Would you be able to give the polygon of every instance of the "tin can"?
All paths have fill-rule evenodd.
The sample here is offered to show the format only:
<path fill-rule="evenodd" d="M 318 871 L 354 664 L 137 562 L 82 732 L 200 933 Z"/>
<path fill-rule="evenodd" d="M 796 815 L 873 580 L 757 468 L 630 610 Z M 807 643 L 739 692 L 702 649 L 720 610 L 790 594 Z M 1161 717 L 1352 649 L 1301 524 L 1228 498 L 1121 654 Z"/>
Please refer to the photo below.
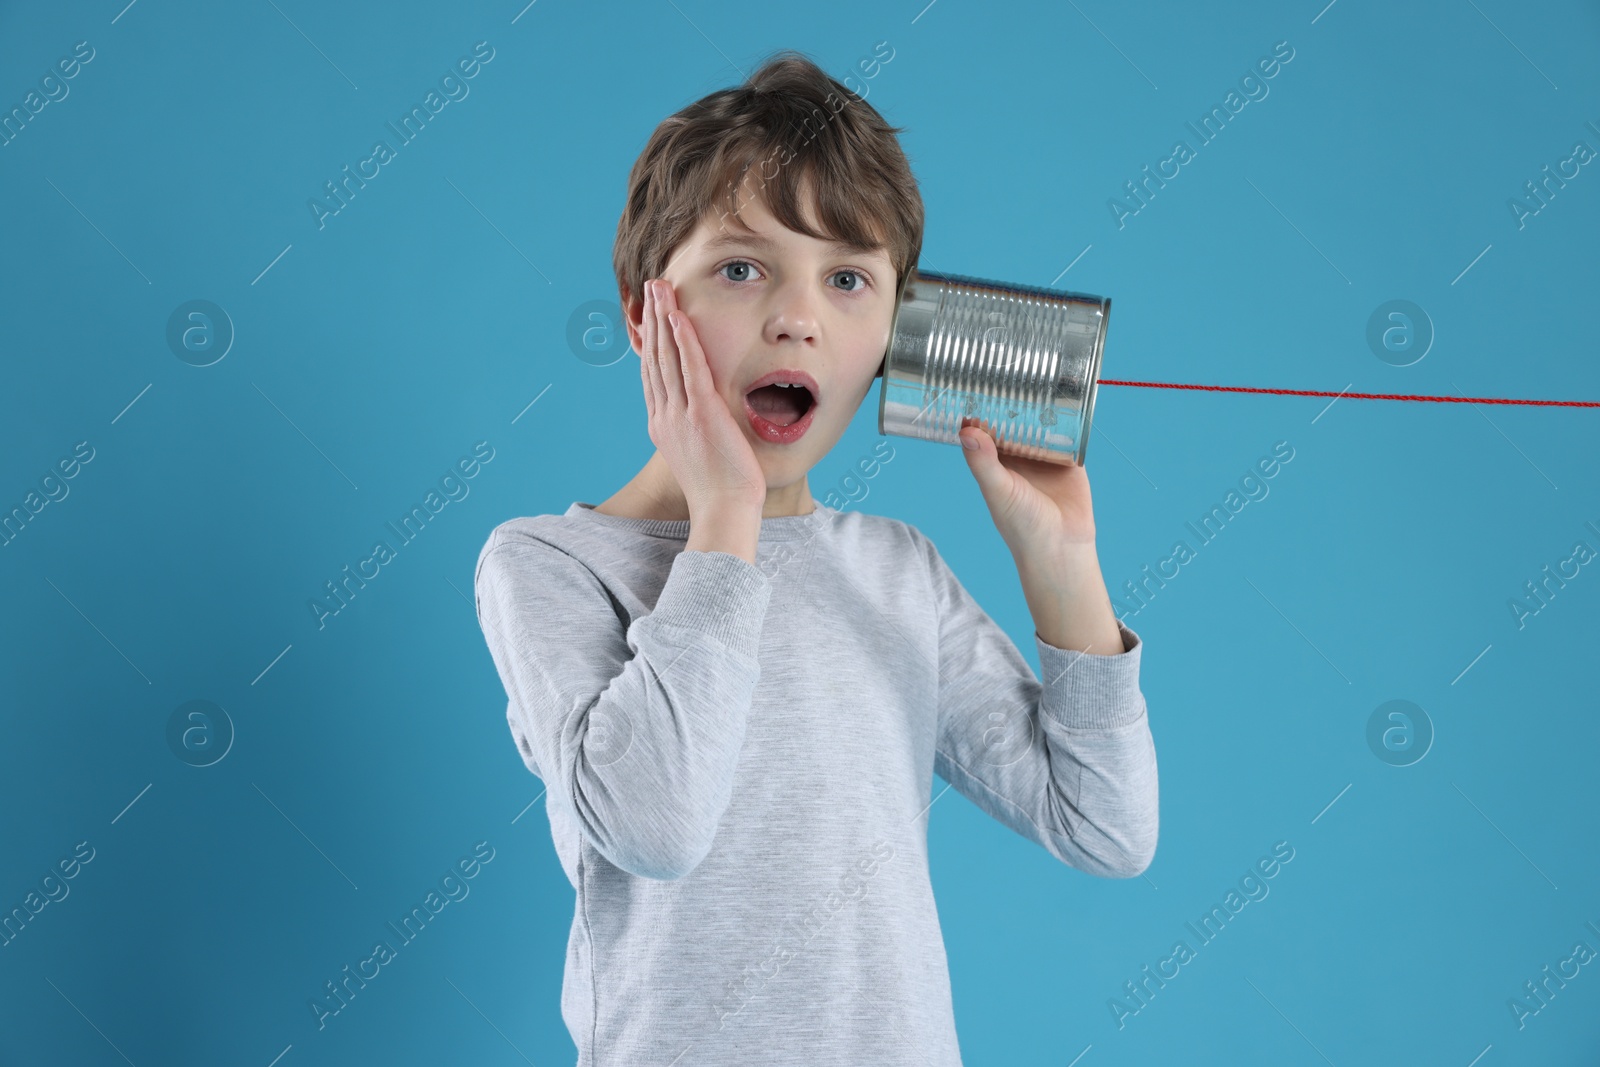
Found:
<path fill-rule="evenodd" d="M 1000 452 L 1054 463 L 1083 465 L 1108 321 L 1110 298 L 913 269 L 901 285 L 881 374 L 879 432 L 955 444 L 962 426 L 975 423 L 991 435 Z"/>

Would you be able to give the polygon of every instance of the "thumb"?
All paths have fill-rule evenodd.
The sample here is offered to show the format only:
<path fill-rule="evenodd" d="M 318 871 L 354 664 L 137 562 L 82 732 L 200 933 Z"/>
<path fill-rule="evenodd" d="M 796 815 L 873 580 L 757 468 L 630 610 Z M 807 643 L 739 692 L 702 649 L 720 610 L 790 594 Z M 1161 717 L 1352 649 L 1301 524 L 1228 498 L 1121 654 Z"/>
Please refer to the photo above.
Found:
<path fill-rule="evenodd" d="M 1007 472 L 1000 462 L 997 448 L 989 434 L 975 425 L 961 427 L 958 435 L 961 441 L 963 454 L 984 498 L 992 507 L 1003 499 L 1003 491 L 1008 481 Z"/>

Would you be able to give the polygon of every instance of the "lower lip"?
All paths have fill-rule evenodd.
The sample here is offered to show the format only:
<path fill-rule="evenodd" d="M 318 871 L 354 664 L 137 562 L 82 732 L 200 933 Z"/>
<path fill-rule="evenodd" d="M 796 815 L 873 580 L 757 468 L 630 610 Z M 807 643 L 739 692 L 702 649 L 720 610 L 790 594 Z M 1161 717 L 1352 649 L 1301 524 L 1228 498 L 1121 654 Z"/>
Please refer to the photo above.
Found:
<path fill-rule="evenodd" d="M 814 401 L 800 419 L 788 426 L 780 426 L 764 418 L 751 407 L 747 397 L 745 403 L 748 420 L 752 428 L 760 439 L 769 443 L 783 445 L 795 443 L 805 434 L 811 423 L 818 406 Z"/>

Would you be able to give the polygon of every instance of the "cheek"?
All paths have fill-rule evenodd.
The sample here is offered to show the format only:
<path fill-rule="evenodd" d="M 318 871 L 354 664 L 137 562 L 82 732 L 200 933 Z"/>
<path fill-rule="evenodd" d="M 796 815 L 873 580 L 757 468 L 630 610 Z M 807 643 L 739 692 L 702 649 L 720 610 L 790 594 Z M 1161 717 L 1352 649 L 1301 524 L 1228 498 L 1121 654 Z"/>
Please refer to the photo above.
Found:
<path fill-rule="evenodd" d="M 696 336 L 713 381 L 716 391 L 726 393 L 735 385 L 735 377 L 739 372 L 740 361 L 739 354 L 741 349 L 728 327 L 713 320 L 711 324 L 703 324 L 697 319 Z"/>
<path fill-rule="evenodd" d="M 881 343 L 868 344 L 855 354 L 850 365 L 855 368 L 855 375 L 860 384 L 859 396 L 864 397 L 879 383 L 878 373 L 886 358 L 889 337 L 886 331 L 881 338 Z"/>
<path fill-rule="evenodd" d="M 717 306 L 713 301 L 697 305 L 701 309 L 698 314 L 692 306 L 687 312 L 695 325 L 695 335 L 711 376 L 713 391 L 722 398 L 735 419 L 742 422 L 744 415 L 744 400 L 738 389 L 742 376 L 749 373 L 745 356 L 751 349 L 750 338 L 743 332 L 741 321 L 732 309 Z"/>

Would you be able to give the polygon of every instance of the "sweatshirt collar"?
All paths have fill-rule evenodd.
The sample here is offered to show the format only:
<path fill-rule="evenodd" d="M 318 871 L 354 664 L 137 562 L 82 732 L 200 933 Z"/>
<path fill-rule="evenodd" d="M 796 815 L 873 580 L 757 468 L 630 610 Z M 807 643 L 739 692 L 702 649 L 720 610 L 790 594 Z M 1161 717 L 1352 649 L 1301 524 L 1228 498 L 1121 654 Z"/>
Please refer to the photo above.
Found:
<path fill-rule="evenodd" d="M 633 518 L 597 512 L 593 503 L 573 501 L 565 513 L 567 517 L 576 517 L 610 527 L 637 532 L 641 534 L 686 542 L 689 536 L 690 521 Z M 759 538 L 762 543 L 771 540 L 795 540 L 815 533 L 835 510 L 827 507 L 812 497 L 813 511 L 803 515 L 762 518 Z"/>

